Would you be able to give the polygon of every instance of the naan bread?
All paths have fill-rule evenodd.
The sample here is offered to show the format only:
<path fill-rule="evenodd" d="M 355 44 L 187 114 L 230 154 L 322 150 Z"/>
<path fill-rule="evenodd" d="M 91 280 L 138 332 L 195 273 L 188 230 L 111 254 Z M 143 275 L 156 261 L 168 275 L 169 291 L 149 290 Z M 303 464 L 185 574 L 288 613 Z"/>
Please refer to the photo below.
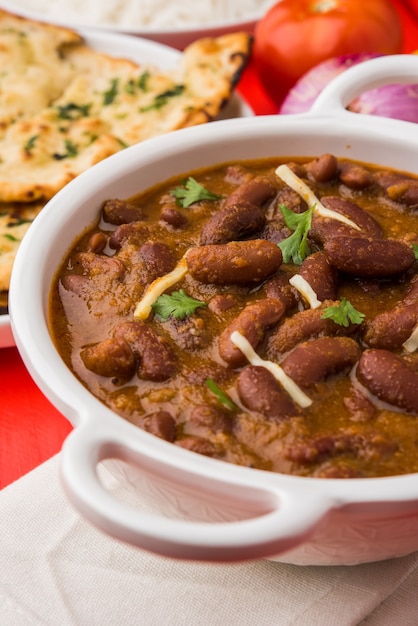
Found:
<path fill-rule="evenodd" d="M 251 53 L 252 37 L 246 33 L 235 33 L 212 39 L 197 40 L 183 52 L 178 67 L 171 71 L 145 66 L 95 51 L 86 45 L 81 36 L 68 29 L 22 18 L 0 10 L 0 169 L 0 291 L 8 289 L 11 269 L 18 245 L 33 218 L 47 200 L 72 179 L 102 159 L 140 141 L 181 128 L 212 121 L 230 98 Z M 27 212 L 27 221 L 17 224 L 11 216 L 17 212 Z M 32 203 L 23 209 L 25 203 Z"/>
<path fill-rule="evenodd" d="M 11 273 L 15 257 L 20 243 L 32 222 L 44 206 L 43 200 L 29 204 L 19 203 L 6 203 L 0 204 L 0 292 L 8 290 L 10 281 Z M 0 299 L 0 309 L 2 307 Z"/>
<path fill-rule="evenodd" d="M 0 47 L 0 65 L 8 68 L 4 87 L 0 75 L 0 89 L 13 94 L 7 107 L 0 101 L 0 202 L 31 201 L 39 198 L 48 199 L 73 178 L 95 163 L 125 147 L 166 132 L 212 120 L 229 98 L 250 53 L 251 37 L 245 33 L 227 35 L 219 38 L 198 40 L 185 50 L 179 67 L 171 72 L 164 72 L 156 68 L 142 67 L 128 60 L 113 58 L 89 48 L 67 30 L 30 21 L 0 11 L 0 44 L 5 40 L 5 45 Z"/>

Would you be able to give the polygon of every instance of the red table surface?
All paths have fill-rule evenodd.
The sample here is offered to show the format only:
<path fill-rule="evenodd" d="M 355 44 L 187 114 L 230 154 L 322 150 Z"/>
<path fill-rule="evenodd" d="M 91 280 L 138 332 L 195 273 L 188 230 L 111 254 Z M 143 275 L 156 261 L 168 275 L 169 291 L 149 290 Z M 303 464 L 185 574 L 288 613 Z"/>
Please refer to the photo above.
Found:
<path fill-rule="evenodd" d="M 48 401 L 33 382 L 16 348 L 0 349 L 0 489 L 11 483 L 51 457 L 60 450 L 64 440 L 73 427 Z M 276 107 L 264 91 L 259 81 L 254 65 L 251 63 L 244 74 L 239 87 L 240 92 L 258 115 L 276 113 Z M 404 52 L 410 52 L 418 49 L 418 0 L 393 0 L 399 11 L 404 27 Z"/>

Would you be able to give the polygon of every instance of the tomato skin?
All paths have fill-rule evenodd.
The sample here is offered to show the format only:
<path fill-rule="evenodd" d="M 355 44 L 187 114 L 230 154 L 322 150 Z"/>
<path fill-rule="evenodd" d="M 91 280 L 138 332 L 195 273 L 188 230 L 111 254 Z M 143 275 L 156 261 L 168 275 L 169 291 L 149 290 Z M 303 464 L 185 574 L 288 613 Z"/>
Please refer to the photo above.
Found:
<path fill-rule="evenodd" d="M 388 54 L 402 52 L 402 26 L 398 13 L 390 0 L 281 0 L 268 11 L 257 23 L 254 34 L 254 61 L 262 83 L 267 92 L 276 103 L 280 104 L 286 94 L 300 77 L 317 64 L 331 57 L 362 52 Z"/>

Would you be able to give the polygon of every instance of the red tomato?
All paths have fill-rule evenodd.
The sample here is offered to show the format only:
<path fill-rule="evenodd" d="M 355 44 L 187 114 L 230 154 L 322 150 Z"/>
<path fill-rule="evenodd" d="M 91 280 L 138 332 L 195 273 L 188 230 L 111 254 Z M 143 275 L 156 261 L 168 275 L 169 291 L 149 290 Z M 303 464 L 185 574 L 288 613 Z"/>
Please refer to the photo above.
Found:
<path fill-rule="evenodd" d="M 388 54 L 402 52 L 402 27 L 398 13 L 390 0 L 281 0 L 269 10 L 256 26 L 254 44 L 254 60 L 261 80 L 268 94 L 279 104 L 290 89 L 301 76 L 314 66 L 328 58 L 347 54 L 364 52 Z"/>

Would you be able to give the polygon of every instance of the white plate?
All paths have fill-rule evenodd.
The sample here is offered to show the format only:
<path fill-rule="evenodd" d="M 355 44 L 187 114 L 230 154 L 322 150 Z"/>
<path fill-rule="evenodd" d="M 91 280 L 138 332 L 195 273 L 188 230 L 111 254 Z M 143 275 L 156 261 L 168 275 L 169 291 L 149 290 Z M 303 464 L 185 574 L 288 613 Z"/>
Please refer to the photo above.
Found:
<path fill-rule="evenodd" d="M 138 63 L 152 65 L 167 69 L 175 66 L 181 56 L 180 52 L 170 47 L 142 38 L 89 30 L 81 30 L 80 32 L 85 38 L 87 44 L 97 50 L 109 53 L 111 51 L 112 56 L 129 58 Z M 219 116 L 219 119 L 254 116 L 254 112 L 244 100 L 235 94 Z M 10 315 L 0 315 L 0 348 L 7 348 L 15 345 L 10 325 Z"/>
<path fill-rule="evenodd" d="M 19 1 L 6 0 L 0 2 L 0 8 L 30 19 L 47 21 L 51 23 L 68 27 L 74 30 L 93 28 L 103 32 L 108 31 L 138 36 L 155 41 L 182 50 L 194 40 L 207 36 L 214 37 L 233 32 L 248 32 L 253 33 L 256 22 L 261 18 L 268 8 L 275 4 L 276 0 L 264 1 L 263 5 L 258 4 L 252 14 L 239 19 L 205 21 L 204 23 L 174 28 L 170 26 L 151 27 L 111 23 L 94 23 L 84 14 L 80 13 L 79 18 L 60 17 L 59 11 L 53 10 L 43 13 L 39 10 L 19 5 Z"/>

